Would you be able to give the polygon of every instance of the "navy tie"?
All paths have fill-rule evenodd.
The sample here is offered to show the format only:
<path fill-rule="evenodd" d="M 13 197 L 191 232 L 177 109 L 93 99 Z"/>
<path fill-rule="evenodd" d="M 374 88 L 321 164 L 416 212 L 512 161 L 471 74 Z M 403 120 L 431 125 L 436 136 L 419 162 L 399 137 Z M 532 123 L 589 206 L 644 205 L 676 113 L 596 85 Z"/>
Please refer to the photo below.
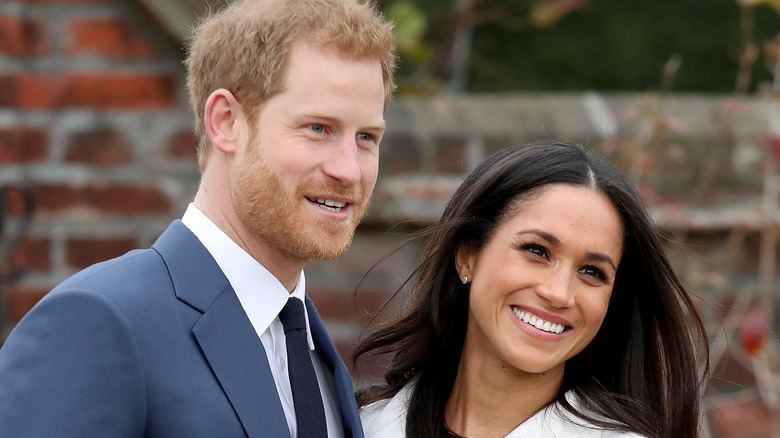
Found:
<path fill-rule="evenodd" d="M 296 420 L 299 438 L 327 438 L 327 428 L 322 399 L 313 365 L 311 359 L 306 330 L 303 302 L 296 298 L 291 297 L 278 316 L 284 327 L 287 348 L 289 376 L 295 410 Z"/>

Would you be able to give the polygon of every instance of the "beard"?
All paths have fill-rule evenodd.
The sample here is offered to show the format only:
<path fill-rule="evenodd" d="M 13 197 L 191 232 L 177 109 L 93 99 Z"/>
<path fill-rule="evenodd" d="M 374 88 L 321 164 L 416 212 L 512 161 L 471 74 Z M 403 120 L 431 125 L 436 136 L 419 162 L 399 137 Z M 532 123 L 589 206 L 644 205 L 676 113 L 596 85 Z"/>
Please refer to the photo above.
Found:
<path fill-rule="evenodd" d="M 252 238 L 273 248 L 283 254 L 303 260 L 314 259 L 330 260 L 342 255 L 350 245 L 356 228 L 366 213 L 369 201 L 360 187 L 349 188 L 334 182 L 301 181 L 296 187 L 284 183 L 282 177 L 265 160 L 256 143 L 252 143 L 251 149 L 247 154 L 245 163 L 230 175 L 231 198 L 239 219 Z M 342 222 L 333 221 L 318 215 L 307 203 L 305 193 L 327 194 L 351 199 L 349 220 Z"/>

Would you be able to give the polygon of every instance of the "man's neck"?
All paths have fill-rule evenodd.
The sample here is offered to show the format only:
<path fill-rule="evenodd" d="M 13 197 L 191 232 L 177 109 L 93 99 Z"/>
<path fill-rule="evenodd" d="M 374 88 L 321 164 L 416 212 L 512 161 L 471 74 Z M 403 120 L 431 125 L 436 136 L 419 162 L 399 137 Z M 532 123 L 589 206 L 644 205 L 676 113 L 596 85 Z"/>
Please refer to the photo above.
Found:
<path fill-rule="evenodd" d="M 227 208 L 213 208 L 209 202 L 204 202 L 204 196 L 200 191 L 194 201 L 195 206 L 240 247 L 268 270 L 271 274 L 275 276 L 288 292 L 292 292 L 297 286 L 301 272 L 308 260 L 286 254 L 266 243 L 252 237 L 237 218 L 229 213 L 231 210 Z"/>

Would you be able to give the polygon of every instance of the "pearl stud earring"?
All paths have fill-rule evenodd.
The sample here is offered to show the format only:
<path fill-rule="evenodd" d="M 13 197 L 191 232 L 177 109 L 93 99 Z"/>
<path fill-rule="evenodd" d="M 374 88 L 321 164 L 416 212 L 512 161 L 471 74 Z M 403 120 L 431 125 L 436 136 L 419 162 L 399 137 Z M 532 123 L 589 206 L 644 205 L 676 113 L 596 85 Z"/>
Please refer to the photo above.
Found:
<path fill-rule="evenodd" d="M 464 285 L 468 283 L 468 275 L 464 274 L 462 278 L 462 282 Z"/>

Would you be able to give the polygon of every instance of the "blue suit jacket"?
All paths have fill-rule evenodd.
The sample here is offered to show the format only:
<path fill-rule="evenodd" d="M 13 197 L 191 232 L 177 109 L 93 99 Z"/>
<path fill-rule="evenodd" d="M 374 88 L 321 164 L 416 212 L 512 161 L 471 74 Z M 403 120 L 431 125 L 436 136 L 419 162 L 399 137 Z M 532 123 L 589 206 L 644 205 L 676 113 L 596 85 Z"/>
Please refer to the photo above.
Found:
<path fill-rule="evenodd" d="M 264 349 L 225 275 L 196 237 L 177 219 L 150 249 L 133 251 L 118 258 L 92 266 L 63 282 L 43 298 L 19 323 L 0 350 L 0 437 L 183 437 L 289 437 L 289 432 Z M 363 438 L 350 377 L 308 296 L 309 321 L 316 346 L 333 375 L 346 437 Z"/>

